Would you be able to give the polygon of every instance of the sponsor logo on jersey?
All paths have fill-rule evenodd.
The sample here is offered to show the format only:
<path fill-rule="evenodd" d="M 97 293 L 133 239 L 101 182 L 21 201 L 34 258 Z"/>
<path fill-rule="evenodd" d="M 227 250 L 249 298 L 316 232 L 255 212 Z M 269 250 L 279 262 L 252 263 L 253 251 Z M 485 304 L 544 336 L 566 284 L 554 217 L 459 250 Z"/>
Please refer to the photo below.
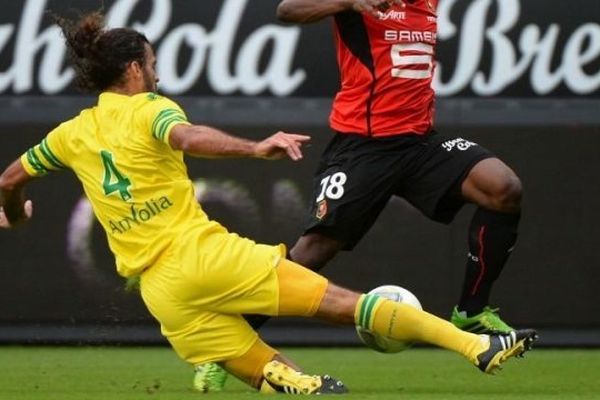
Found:
<path fill-rule="evenodd" d="M 465 140 L 466 139 L 460 138 L 455 138 L 457 139 L 450 140 L 445 142 L 441 145 L 445 150 L 449 152 L 453 150 L 454 149 L 456 149 L 460 151 L 464 151 L 468 149 L 473 146 L 476 146 L 477 144 L 473 142 Z"/>
<path fill-rule="evenodd" d="M 424 31 L 402 30 L 384 30 L 384 40 L 391 42 L 407 42 L 411 43 L 422 42 L 431 44 L 435 44 L 436 40 L 436 33 L 431 31 Z"/>
<path fill-rule="evenodd" d="M 395 21 L 401 21 L 406 19 L 406 12 L 402 11 L 399 11 L 392 10 L 385 12 L 379 11 L 378 14 L 378 19 L 384 21 L 390 20 Z"/>
<path fill-rule="evenodd" d="M 317 208 L 316 217 L 317 218 L 320 220 L 327 214 L 328 209 L 327 204 L 327 200 L 321 200 L 318 204 Z"/>
<path fill-rule="evenodd" d="M 109 225 L 112 234 L 122 234 L 130 231 L 133 227 L 141 225 L 147 222 L 166 210 L 172 207 L 174 204 L 168 197 L 164 196 L 157 200 L 151 199 L 140 205 L 132 204 L 130 210 L 130 214 L 123 217 L 116 221 L 110 220 Z"/>

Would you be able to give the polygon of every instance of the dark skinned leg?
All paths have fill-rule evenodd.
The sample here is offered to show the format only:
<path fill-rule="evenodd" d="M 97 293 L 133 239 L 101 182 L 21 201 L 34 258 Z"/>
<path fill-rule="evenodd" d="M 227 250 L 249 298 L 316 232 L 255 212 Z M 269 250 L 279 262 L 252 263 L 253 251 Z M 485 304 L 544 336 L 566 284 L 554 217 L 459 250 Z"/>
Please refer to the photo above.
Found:
<path fill-rule="evenodd" d="M 497 158 L 488 158 L 475 165 L 462 185 L 462 193 L 465 200 L 479 206 L 473 217 L 469 229 L 469 252 L 464 283 L 458 309 L 471 315 L 479 313 L 484 306 L 488 305 L 491 289 L 506 263 L 516 241 L 518 224 L 520 216 L 520 205 L 522 193 L 521 182 L 515 173 L 505 164 Z"/>

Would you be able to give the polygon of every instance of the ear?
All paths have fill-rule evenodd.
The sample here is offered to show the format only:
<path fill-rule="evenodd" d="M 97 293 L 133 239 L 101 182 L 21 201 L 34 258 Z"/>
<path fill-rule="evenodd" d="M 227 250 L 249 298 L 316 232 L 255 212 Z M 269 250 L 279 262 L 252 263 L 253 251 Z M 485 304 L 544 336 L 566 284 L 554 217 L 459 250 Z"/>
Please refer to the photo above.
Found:
<path fill-rule="evenodd" d="M 131 62 L 130 62 L 127 68 L 127 72 L 131 77 L 138 78 L 142 76 L 143 74 L 143 69 L 139 62 L 137 61 L 133 61 Z"/>

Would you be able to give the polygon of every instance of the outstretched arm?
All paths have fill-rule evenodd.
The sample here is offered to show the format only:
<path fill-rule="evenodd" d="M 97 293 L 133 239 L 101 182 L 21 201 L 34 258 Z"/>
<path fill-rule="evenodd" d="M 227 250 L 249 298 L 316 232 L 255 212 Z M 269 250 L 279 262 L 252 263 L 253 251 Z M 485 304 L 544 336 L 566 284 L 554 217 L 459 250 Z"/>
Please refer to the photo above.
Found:
<path fill-rule="evenodd" d="M 295 161 L 302 159 L 301 145 L 311 140 L 309 136 L 279 132 L 261 141 L 257 142 L 233 136 L 214 128 L 206 126 L 180 124 L 173 127 L 169 136 L 169 143 L 173 149 L 182 151 L 193 156 L 213 158 L 232 157 L 251 157 L 269 159 L 279 159 L 287 156 Z"/>
<path fill-rule="evenodd" d="M 344 11 L 353 10 L 357 12 L 366 12 L 371 14 L 377 16 L 380 11 L 385 11 L 392 5 L 402 5 L 405 3 L 401 0 L 283 0 L 279 5 L 277 9 L 277 18 L 284 22 L 299 23 L 310 23 L 318 21 L 330 16 Z"/>
<path fill-rule="evenodd" d="M 32 214 L 32 202 L 29 200 L 25 201 L 23 188 L 28 181 L 33 178 L 25 171 L 20 159 L 16 159 L 0 176 L 0 228 L 10 228 L 20 222 L 28 220 Z"/>

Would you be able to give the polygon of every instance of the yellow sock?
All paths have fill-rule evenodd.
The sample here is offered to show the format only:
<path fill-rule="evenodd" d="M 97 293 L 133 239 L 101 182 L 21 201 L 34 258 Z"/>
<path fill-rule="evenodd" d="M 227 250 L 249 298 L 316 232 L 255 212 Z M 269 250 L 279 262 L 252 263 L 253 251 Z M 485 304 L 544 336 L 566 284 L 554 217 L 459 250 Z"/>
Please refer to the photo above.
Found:
<path fill-rule="evenodd" d="M 355 320 L 356 324 L 379 334 L 402 341 L 417 341 L 436 345 L 460 353 L 475 363 L 477 355 L 488 348 L 489 342 L 478 335 L 462 331 L 449 322 L 406 304 L 396 302 L 373 295 L 362 295 L 355 310 Z"/>
<path fill-rule="evenodd" d="M 260 390 L 265 390 L 262 388 L 263 376 L 263 371 L 264 365 L 274 359 L 279 353 L 265 343 L 259 338 L 255 343 L 245 354 L 238 358 L 226 361 L 223 363 L 226 370 L 243 381 Z"/>

